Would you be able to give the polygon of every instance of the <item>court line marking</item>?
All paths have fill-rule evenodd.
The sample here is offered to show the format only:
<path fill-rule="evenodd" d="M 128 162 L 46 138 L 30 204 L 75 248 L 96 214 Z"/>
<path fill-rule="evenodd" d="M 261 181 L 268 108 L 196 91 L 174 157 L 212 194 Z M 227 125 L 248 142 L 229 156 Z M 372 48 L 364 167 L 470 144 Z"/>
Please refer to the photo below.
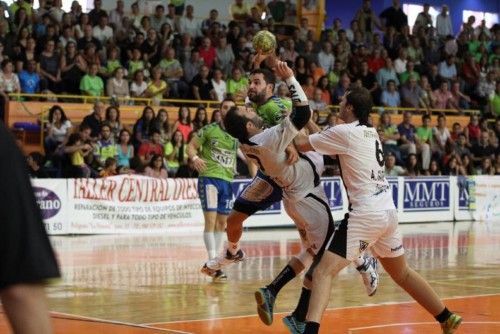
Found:
<path fill-rule="evenodd" d="M 79 320 L 77 319 L 85 320 L 89 320 L 93 321 L 97 323 L 105 323 L 118 325 L 122 325 L 130 327 L 135 327 L 147 329 L 157 330 L 165 332 L 175 333 L 182 334 L 192 334 L 194 333 L 177 330 L 160 328 L 156 327 L 152 327 L 145 324 L 137 324 L 131 323 L 112 320 L 108 320 L 100 318 L 86 316 L 67 313 L 54 311 L 51 311 L 50 314 L 53 315 L 65 316 L 68 318 L 60 318 L 67 320 Z"/>
<path fill-rule="evenodd" d="M 205 321 L 212 321 L 234 319 L 246 318 L 251 317 L 256 317 L 256 314 L 252 314 L 250 315 L 230 316 L 226 317 L 208 318 L 203 319 L 183 320 L 172 321 L 164 322 L 144 323 L 141 325 L 150 326 L 161 325 L 181 323 L 198 322 Z M 347 309 L 366 308 L 374 307 L 391 305 L 412 304 L 418 304 L 414 301 L 405 301 L 403 302 L 390 301 L 374 304 L 354 306 L 339 307 L 333 308 L 328 308 L 324 311 L 334 311 Z M 441 299 L 444 300 L 450 300 L 465 299 L 474 298 L 489 297 L 500 296 L 500 293 L 496 293 L 492 294 L 483 294 L 463 296 L 457 296 Z M 278 312 L 274 315 L 288 314 L 291 312 Z"/>
<path fill-rule="evenodd" d="M 433 325 L 437 323 L 435 322 L 411 322 L 407 323 L 392 323 L 379 325 L 375 325 L 362 327 L 349 328 L 348 333 L 348 334 L 352 334 L 354 332 L 352 331 L 357 331 L 369 329 L 385 328 L 389 327 L 410 326 L 429 325 Z M 500 325 L 500 321 L 469 321 L 467 322 L 462 322 L 462 324 L 481 324 L 496 325 Z"/>

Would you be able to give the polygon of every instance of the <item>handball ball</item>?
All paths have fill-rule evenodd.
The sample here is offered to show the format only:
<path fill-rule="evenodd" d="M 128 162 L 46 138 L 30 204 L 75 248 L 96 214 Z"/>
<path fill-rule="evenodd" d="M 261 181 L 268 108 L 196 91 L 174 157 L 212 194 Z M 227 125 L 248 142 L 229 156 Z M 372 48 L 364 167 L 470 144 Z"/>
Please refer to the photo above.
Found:
<path fill-rule="evenodd" d="M 276 48 L 277 44 L 275 35 L 270 32 L 266 30 L 261 30 L 254 36 L 252 41 L 254 49 L 257 51 L 261 51 L 264 54 L 269 54 L 273 52 Z"/>

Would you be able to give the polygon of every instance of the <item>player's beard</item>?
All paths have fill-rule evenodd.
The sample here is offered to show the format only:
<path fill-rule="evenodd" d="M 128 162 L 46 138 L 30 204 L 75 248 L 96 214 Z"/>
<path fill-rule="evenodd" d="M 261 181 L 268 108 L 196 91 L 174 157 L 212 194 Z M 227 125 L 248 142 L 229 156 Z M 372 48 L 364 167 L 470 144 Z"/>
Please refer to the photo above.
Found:
<path fill-rule="evenodd" d="M 265 103 L 266 99 L 266 93 L 264 88 L 263 90 L 259 92 L 249 91 L 248 96 L 249 100 L 253 102 L 260 106 L 261 105 Z"/>

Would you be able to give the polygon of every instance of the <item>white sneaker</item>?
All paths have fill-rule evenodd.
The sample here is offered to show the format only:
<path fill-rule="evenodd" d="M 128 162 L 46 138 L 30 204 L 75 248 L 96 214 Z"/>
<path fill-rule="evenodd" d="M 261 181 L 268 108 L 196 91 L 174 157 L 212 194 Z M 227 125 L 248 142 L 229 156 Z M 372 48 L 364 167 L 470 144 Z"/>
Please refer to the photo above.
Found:
<path fill-rule="evenodd" d="M 234 255 L 228 250 L 226 250 L 226 254 L 225 255 L 221 255 L 213 259 L 206 262 L 204 266 L 213 271 L 220 270 L 224 267 L 237 262 L 240 262 L 246 259 L 246 255 L 241 249 Z"/>
<path fill-rule="evenodd" d="M 379 275 L 377 270 L 378 264 L 378 260 L 372 257 L 364 257 L 364 264 L 356 268 L 361 274 L 366 291 L 368 296 L 372 296 L 376 293 L 379 281 Z"/>

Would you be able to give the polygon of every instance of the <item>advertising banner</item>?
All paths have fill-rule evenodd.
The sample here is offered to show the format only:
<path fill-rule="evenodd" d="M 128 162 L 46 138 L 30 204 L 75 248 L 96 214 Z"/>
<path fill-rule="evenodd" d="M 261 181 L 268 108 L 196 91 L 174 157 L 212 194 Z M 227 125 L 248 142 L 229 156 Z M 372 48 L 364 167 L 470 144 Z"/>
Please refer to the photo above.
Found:
<path fill-rule="evenodd" d="M 474 181 L 473 177 L 457 176 L 459 177 L 452 177 L 452 183 L 455 183 L 457 188 L 457 196 L 455 196 L 454 214 L 455 220 L 473 220 L 473 214 L 474 206 L 471 200 L 470 192 L 474 191 Z"/>
<path fill-rule="evenodd" d="M 488 221 L 500 222 L 500 177 L 482 176 L 475 176 L 473 180 L 475 187 L 475 209 L 473 213 L 475 220 Z"/>
<path fill-rule="evenodd" d="M 401 221 L 421 222 L 430 221 L 446 221 L 453 220 L 453 206 L 452 197 L 454 193 L 453 190 L 456 188 L 451 185 L 450 177 L 417 177 L 415 178 L 404 178 L 403 187 L 403 194 L 402 213 Z"/>
<path fill-rule="evenodd" d="M 197 179 L 169 179 L 165 180 L 135 175 L 96 179 L 32 179 L 35 195 L 43 216 L 48 234 L 95 234 L 118 233 L 172 233 L 201 232 L 203 228 L 203 215 L 197 192 Z M 393 199 L 398 211 L 399 222 L 430 222 L 477 219 L 482 220 L 500 220 L 500 177 L 479 176 L 477 177 L 418 177 L 414 178 L 396 177 L 388 177 L 393 194 Z M 330 177 L 321 179 L 334 220 L 341 220 L 348 209 L 348 199 L 341 177 Z M 271 205 L 268 209 L 248 218 L 244 227 L 274 227 L 293 226 L 293 222 L 287 215 L 281 201 Z M 233 182 L 234 199 L 252 181 L 248 179 L 238 179 Z"/>
<path fill-rule="evenodd" d="M 69 208 L 69 219 L 71 226 L 71 233 L 145 233 L 203 231 L 203 217 L 197 191 L 197 179 L 160 179 L 134 175 L 135 176 L 120 176 L 97 179 L 68 179 L 68 196 L 71 204 Z"/>
<path fill-rule="evenodd" d="M 36 200 L 40 208 L 46 229 L 48 234 L 66 234 L 70 232 L 70 226 L 67 215 L 69 206 L 67 195 L 67 180 L 63 179 L 32 179 L 32 184 Z"/>

